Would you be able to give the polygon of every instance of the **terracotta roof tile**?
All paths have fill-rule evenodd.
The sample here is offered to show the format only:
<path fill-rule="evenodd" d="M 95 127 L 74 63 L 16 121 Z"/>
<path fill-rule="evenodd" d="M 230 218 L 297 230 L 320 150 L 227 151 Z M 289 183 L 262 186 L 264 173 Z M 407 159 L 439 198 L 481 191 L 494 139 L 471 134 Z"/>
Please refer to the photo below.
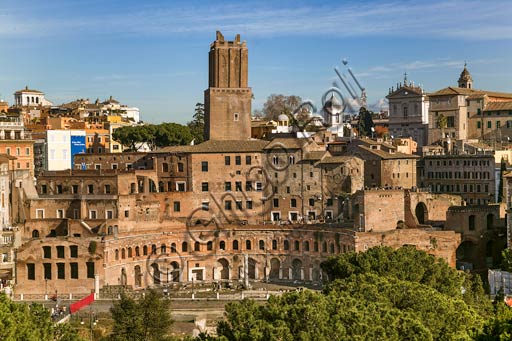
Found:
<path fill-rule="evenodd" d="M 268 143 L 268 141 L 258 140 L 255 139 L 251 140 L 247 140 L 237 141 L 233 140 L 219 141 L 210 140 L 197 145 L 179 146 L 171 146 L 162 148 L 157 151 L 161 152 L 174 152 L 197 153 L 222 153 L 239 152 L 243 153 L 252 152 L 261 152 Z"/>

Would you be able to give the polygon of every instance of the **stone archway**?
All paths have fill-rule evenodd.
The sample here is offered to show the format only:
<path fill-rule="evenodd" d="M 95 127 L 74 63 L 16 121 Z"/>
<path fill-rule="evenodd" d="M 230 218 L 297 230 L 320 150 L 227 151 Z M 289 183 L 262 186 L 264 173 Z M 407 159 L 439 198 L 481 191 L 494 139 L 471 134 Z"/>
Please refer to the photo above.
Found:
<path fill-rule="evenodd" d="M 170 270 L 171 276 L 171 281 L 174 282 L 179 282 L 180 280 L 180 270 L 179 263 L 175 261 L 174 261 L 170 263 L 171 271 Z"/>
<path fill-rule="evenodd" d="M 229 280 L 229 262 L 224 258 L 222 258 L 217 261 L 217 266 L 219 270 L 218 272 L 220 276 L 219 280 Z"/>
<path fill-rule="evenodd" d="M 292 279 L 295 280 L 302 280 L 302 261 L 298 259 L 294 259 L 292 262 Z"/>
<path fill-rule="evenodd" d="M 256 262 L 253 258 L 249 258 L 248 261 L 248 278 L 254 280 L 256 279 Z"/>
<path fill-rule="evenodd" d="M 415 210 L 415 214 L 417 218 L 418 222 L 418 223 L 422 225 L 427 223 L 428 219 L 428 211 L 427 207 L 423 202 L 419 202 L 416 206 Z"/>
<path fill-rule="evenodd" d="M 280 275 L 279 277 L 280 272 L 281 262 L 276 258 L 272 258 L 270 262 L 270 272 L 269 276 L 270 280 L 278 280 L 280 279 Z"/>
<path fill-rule="evenodd" d="M 477 243 L 470 240 L 464 240 L 459 246 L 456 251 L 457 268 L 465 270 L 472 270 L 476 266 L 479 261 L 479 256 L 478 247 Z"/>

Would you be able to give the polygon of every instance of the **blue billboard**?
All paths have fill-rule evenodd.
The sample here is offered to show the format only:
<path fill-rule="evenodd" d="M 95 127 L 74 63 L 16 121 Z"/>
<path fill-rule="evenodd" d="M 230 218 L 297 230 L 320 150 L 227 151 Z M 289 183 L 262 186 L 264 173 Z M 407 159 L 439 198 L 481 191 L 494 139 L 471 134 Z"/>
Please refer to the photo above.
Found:
<path fill-rule="evenodd" d="M 86 136 L 84 135 L 71 135 L 71 140 L 70 138 L 71 144 L 71 169 L 75 168 L 74 167 L 74 156 L 77 154 L 86 152 L 86 141 L 85 143 Z"/>

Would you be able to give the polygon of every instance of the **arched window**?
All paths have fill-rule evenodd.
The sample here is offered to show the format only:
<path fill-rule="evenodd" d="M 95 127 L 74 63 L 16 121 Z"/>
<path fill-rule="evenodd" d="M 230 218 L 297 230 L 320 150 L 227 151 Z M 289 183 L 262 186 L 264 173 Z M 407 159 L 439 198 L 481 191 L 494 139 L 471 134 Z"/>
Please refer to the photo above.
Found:
<path fill-rule="evenodd" d="M 259 243 L 259 249 L 261 250 L 265 250 L 265 244 L 264 240 L 260 240 Z"/>
<path fill-rule="evenodd" d="M 32 233 L 32 238 L 39 238 L 39 231 L 37 230 L 33 230 Z"/>
<path fill-rule="evenodd" d="M 272 250 L 277 250 L 277 240 L 273 239 L 275 240 L 272 240 Z"/>
<path fill-rule="evenodd" d="M 172 243 L 171 246 L 171 253 L 176 253 L 176 243 Z"/>
<path fill-rule="evenodd" d="M 194 251 L 200 251 L 200 243 L 196 241 L 194 244 Z"/>
<path fill-rule="evenodd" d="M 289 158 L 289 164 L 291 165 L 295 164 L 295 157 L 294 155 L 290 155 Z"/>
<path fill-rule="evenodd" d="M 135 249 L 135 256 L 138 257 L 140 256 L 140 250 L 139 246 L 136 246 Z"/>
<path fill-rule="evenodd" d="M 335 252 L 335 248 L 334 243 L 331 243 L 330 246 L 330 253 L 334 253 Z"/>
<path fill-rule="evenodd" d="M 119 260 L 119 251 L 117 248 L 115 251 L 115 260 Z"/>
<path fill-rule="evenodd" d="M 143 247 L 143 255 L 148 255 L 148 248 L 145 244 Z"/>
<path fill-rule="evenodd" d="M 288 251 L 290 247 L 289 242 L 290 241 L 286 240 L 284 242 L 284 248 L 285 252 L 287 249 Z"/>
<path fill-rule="evenodd" d="M 127 249 L 129 259 L 131 257 L 133 257 L 132 252 L 132 248 L 130 247 Z"/>
<path fill-rule="evenodd" d="M 295 251 L 299 251 L 300 249 L 300 245 L 299 241 L 295 240 L 297 241 L 294 241 L 294 249 Z"/>
<path fill-rule="evenodd" d="M 307 251 L 306 252 L 310 251 L 309 246 L 309 241 L 304 241 L 303 246 L 303 251 Z"/>
<path fill-rule="evenodd" d="M 322 245 L 322 252 L 327 252 L 327 242 L 323 242 Z"/>
<path fill-rule="evenodd" d="M 220 250 L 224 250 L 226 249 L 225 242 L 226 241 L 220 241 L 219 246 Z"/>
<path fill-rule="evenodd" d="M 235 240 L 233 242 L 233 250 L 238 250 L 238 242 L 239 241 Z"/>
<path fill-rule="evenodd" d="M 157 252 L 157 248 L 155 244 L 152 244 L 151 249 L 152 254 L 156 254 Z"/>
<path fill-rule="evenodd" d="M 315 241 L 314 244 L 314 252 L 318 252 L 319 250 L 319 245 L 317 241 Z"/>
<path fill-rule="evenodd" d="M 246 240 L 246 250 L 251 250 L 251 245 L 252 247 L 251 242 L 250 240 Z"/>
<path fill-rule="evenodd" d="M 162 244 L 161 247 L 161 254 L 166 254 L 166 244 Z"/>
<path fill-rule="evenodd" d="M 182 252 L 188 252 L 188 246 L 187 242 L 183 242 L 182 245 Z"/>
<path fill-rule="evenodd" d="M 213 243 L 212 241 L 208 241 L 207 244 L 207 250 L 210 251 L 213 249 Z"/>

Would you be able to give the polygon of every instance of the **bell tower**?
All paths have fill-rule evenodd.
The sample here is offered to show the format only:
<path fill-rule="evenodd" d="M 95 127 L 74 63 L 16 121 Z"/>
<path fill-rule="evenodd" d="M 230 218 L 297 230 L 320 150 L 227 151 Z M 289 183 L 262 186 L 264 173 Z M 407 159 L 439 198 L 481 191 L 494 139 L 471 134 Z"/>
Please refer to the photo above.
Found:
<path fill-rule="evenodd" d="M 205 110 L 205 140 L 246 140 L 251 138 L 251 111 L 252 91 L 248 84 L 248 51 L 245 41 L 240 43 L 240 35 L 237 35 L 234 41 L 225 41 L 221 32 L 217 31 L 215 41 L 211 44 L 209 54 L 209 88 L 204 92 Z"/>
<path fill-rule="evenodd" d="M 458 82 L 458 87 L 462 88 L 466 88 L 471 89 L 473 84 L 473 80 L 468 70 L 467 69 L 467 65 L 465 62 L 464 67 L 464 68 L 460 75 Z"/>

